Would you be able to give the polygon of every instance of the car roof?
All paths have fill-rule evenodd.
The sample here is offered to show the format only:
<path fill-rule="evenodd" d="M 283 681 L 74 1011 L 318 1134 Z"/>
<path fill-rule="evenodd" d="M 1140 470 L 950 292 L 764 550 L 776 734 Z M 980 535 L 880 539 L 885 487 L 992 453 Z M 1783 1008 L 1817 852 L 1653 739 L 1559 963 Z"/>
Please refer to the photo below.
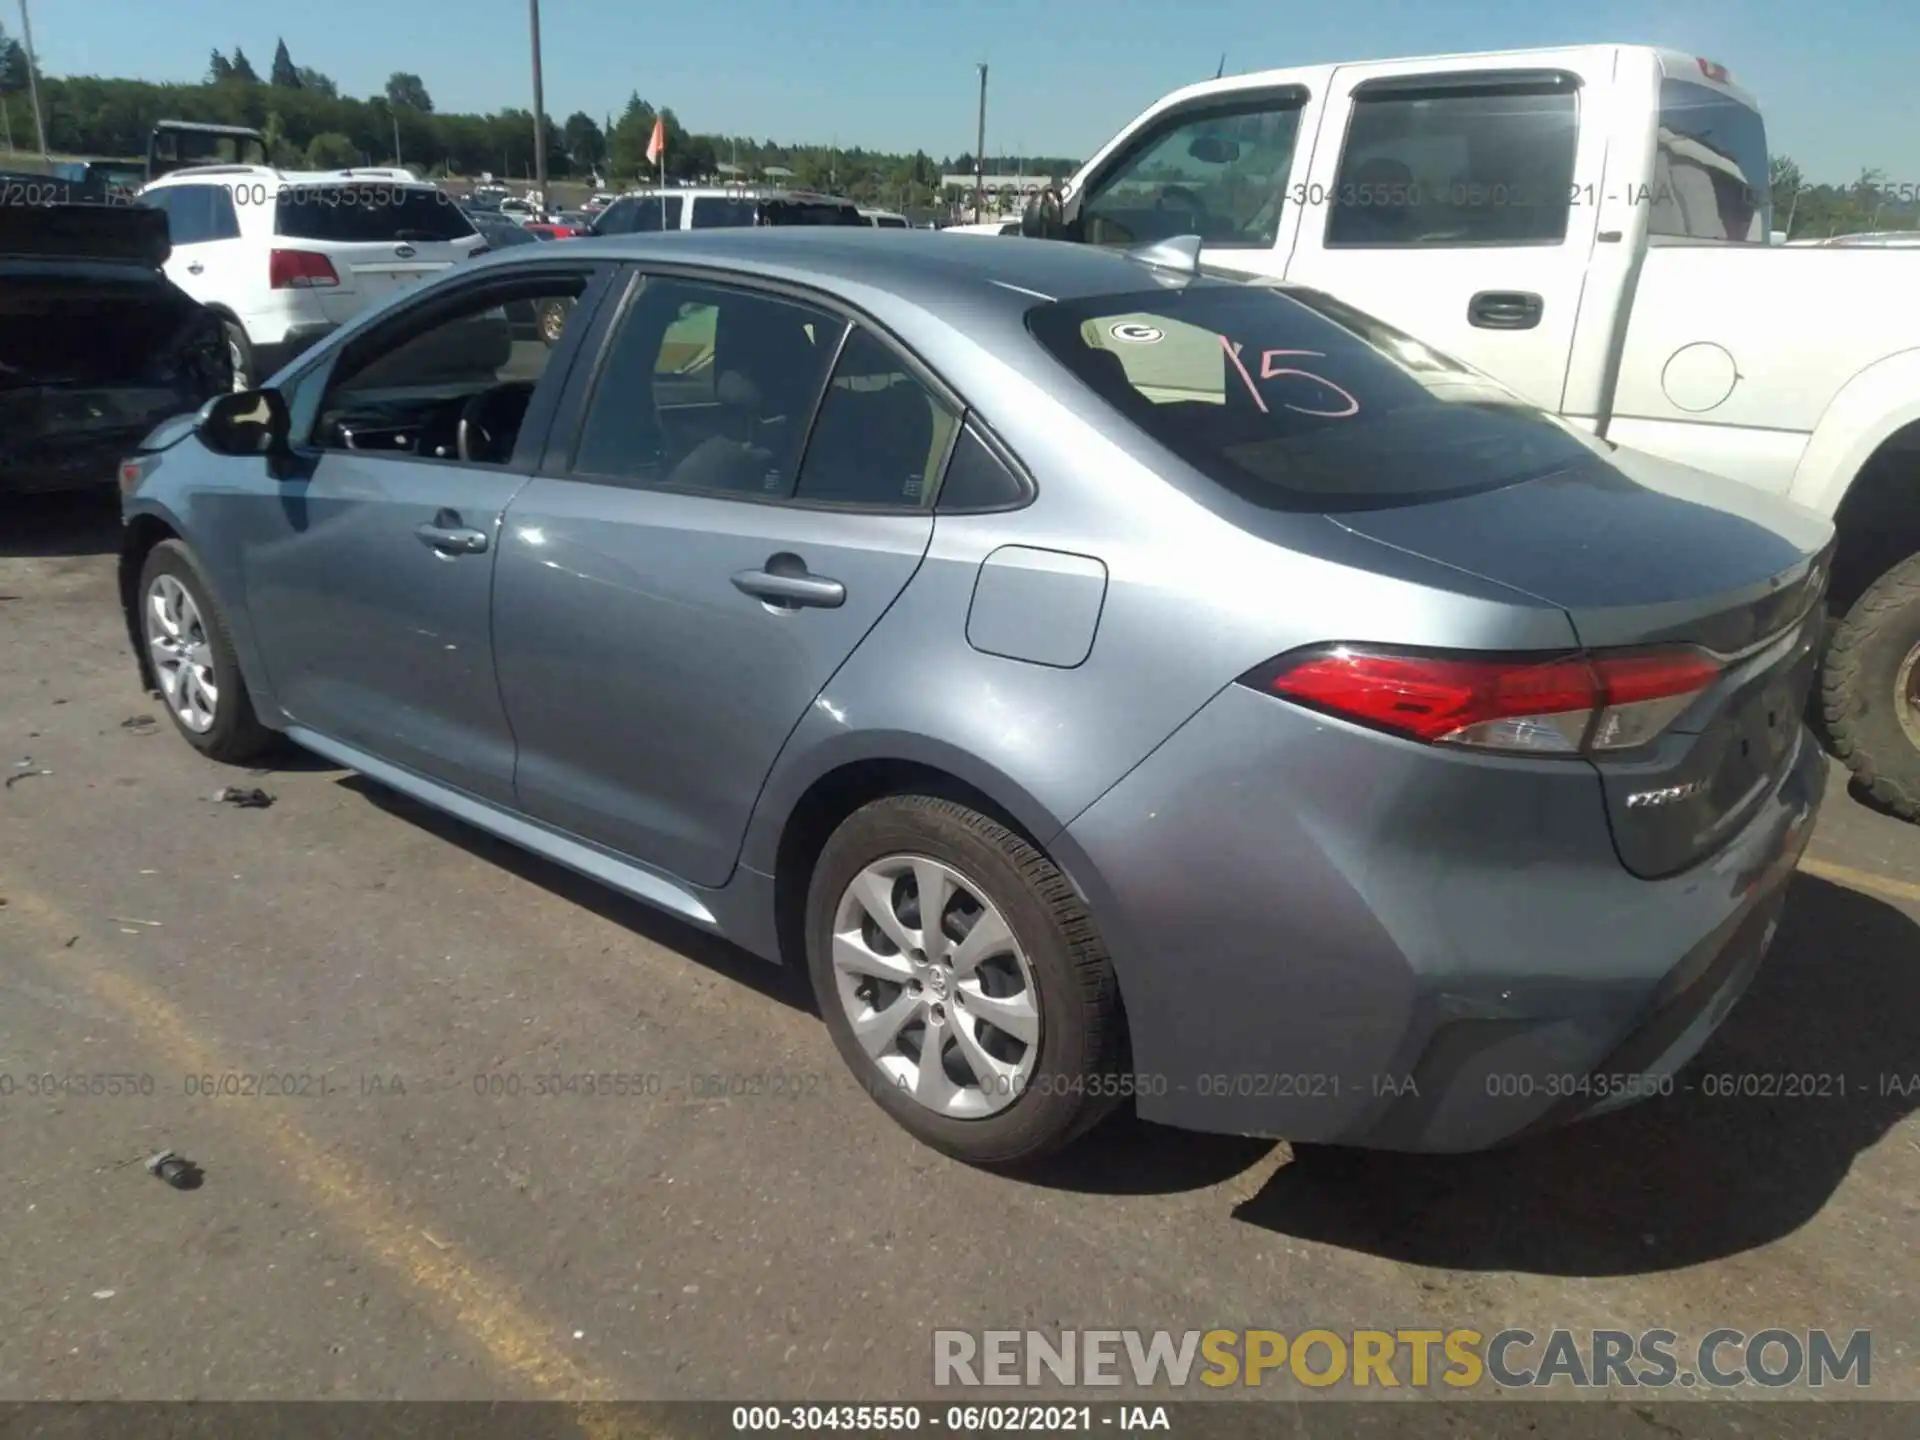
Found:
<path fill-rule="evenodd" d="M 568 256 L 601 255 L 619 259 L 715 266 L 757 278 L 814 286 L 834 294 L 878 289 L 961 326 L 983 306 L 1018 315 L 1039 302 L 1135 292 L 1154 285 L 1154 271 L 1117 251 L 1073 243 L 1009 238 L 1005 244 L 933 231 L 844 226 L 765 226 L 591 237 L 569 242 Z M 530 257 L 489 256 L 487 264 L 539 263 Z"/>

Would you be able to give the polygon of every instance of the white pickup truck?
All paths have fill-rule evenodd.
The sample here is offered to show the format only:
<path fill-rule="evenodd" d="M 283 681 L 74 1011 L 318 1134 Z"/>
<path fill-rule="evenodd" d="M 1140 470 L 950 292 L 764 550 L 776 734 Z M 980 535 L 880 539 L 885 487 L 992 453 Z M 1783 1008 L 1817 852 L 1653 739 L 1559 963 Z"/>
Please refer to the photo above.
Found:
<path fill-rule="evenodd" d="M 1035 202 L 1022 225 L 1025 235 L 1129 246 L 1198 234 L 1204 263 L 1324 290 L 1487 372 L 1528 399 L 1614 442 L 1735 477 L 1836 518 L 1839 537 L 1830 590 L 1834 624 L 1819 699 L 1835 750 L 1884 805 L 1920 821 L 1920 261 L 1896 247 L 1780 247 L 1771 238 L 1767 136 L 1756 104 L 1713 62 L 1646 46 L 1594 45 L 1563 49 L 1456 55 L 1270 70 L 1193 85 L 1162 98 L 1114 137 L 1065 185 Z"/>

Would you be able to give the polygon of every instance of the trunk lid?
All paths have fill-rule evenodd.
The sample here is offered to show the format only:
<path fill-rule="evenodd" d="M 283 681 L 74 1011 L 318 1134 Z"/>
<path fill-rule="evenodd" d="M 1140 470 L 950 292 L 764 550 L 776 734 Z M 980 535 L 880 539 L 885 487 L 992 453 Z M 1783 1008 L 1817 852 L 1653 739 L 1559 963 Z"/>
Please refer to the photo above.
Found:
<path fill-rule="evenodd" d="M 1335 515 L 1333 521 L 1368 538 L 1514 588 L 1562 608 L 1589 651 L 1680 645 L 1708 651 L 1722 662 L 1722 674 L 1649 746 L 1596 758 L 1619 857 L 1631 872 L 1649 878 L 1675 873 L 1712 854 L 1740 828 L 1788 769 L 1804 739 L 1803 715 L 1817 660 L 1833 526 L 1813 512 L 1727 479 L 1624 450 L 1505 488 L 1406 506 Z"/>
<path fill-rule="evenodd" d="M 345 184 L 291 185 L 276 203 L 275 246 L 325 254 L 339 279 L 338 286 L 315 289 L 323 315 L 338 324 L 467 258 L 483 241 L 469 219 L 445 194 L 431 187 L 396 184 Z"/>
<path fill-rule="evenodd" d="M 164 418 L 191 409 L 232 385 L 228 354 L 217 318 L 172 284 L 158 268 L 169 252 L 166 215 L 143 207 L 0 207 L 0 488 L 33 488 L 112 478 L 112 463 Z"/>

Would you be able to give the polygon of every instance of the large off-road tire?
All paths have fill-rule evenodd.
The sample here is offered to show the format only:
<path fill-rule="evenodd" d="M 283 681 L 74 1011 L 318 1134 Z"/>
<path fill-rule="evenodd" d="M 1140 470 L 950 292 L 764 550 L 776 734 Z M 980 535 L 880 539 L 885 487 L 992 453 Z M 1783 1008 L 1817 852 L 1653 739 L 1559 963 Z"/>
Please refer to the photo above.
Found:
<path fill-rule="evenodd" d="M 824 845 L 810 884 L 805 928 L 808 965 L 820 1007 L 843 1058 L 875 1100 L 907 1130 L 935 1149 L 976 1165 L 1008 1165 L 1035 1160 L 1080 1138 L 1116 1106 L 1126 1041 L 1117 984 L 1105 947 L 1072 886 L 1046 856 L 1009 827 L 956 801 L 923 795 L 896 795 L 871 802 L 841 823 Z M 921 922 L 920 897 L 935 891 L 943 897 L 939 927 L 931 931 Z M 929 1063 L 928 1036 L 937 1037 L 939 1063 Z"/>
<path fill-rule="evenodd" d="M 158 543 L 144 560 L 138 592 L 140 634 L 170 719 L 189 744 L 213 760 L 238 764 L 252 760 L 275 744 L 278 734 L 260 723 L 244 683 L 225 618 L 185 544 L 171 538 Z"/>
<path fill-rule="evenodd" d="M 1874 801 L 1902 819 L 1920 824 L 1920 556 L 1912 556 L 1895 565 L 1871 585 L 1832 631 L 1821 672 L 1821 707 L 1830 744 Z"/>

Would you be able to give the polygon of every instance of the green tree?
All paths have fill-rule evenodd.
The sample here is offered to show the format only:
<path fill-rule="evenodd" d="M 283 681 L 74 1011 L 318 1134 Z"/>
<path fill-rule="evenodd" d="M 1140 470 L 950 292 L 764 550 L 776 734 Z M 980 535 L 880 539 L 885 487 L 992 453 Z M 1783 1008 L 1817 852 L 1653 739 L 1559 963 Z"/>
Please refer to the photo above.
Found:
<path fill-rule="evenodd" d="M 634 92 L 608 138 L 608 152 L 611 165 L 619 175 L 651 177 L 653 167 L 645 156 L 657 116 L 653 107 Z"/>
<path fill-rule="evenodd" d="M 279 38 L 277 44 L 270 70 L 270 83 L 278 87 L 296 89 L 300 88 L 299 75 L 284 39 Z"/>
<path fill-rule="evenodd" d="M 217 84 L 232 79 L 234 74 L 231 61 L 216 48 L 211 53 L 208 75 L 209 82 Z"/>
<path fill-rule="evenodd" d="M 433 104 L 421 77 L 407 72 L 394 72 L 387 80 L 384 93 L 388 102 L 397 107 L 407 107 L 425 114 L 433 113 Z"/>
<path fill-rule="evenodd" d="M 311 67 L 302 66 L 297 68 L 297 76 L 300 88 L 328 98 L 338 98 L 339 91 L 336 82 L 330 77 Z"/>
<path fill-rule="evenodd" d="M 347 134 L 326 131 L 313 137 L 306 149 L 306 162 L 312 168 L 322 170 L 348 168 L 361 163 L 361 150 Z"/>
<path fill-rule="evenodd" d="M 241 48 L 236 46 L 230 64 L 231 78 L 250 84 L 259 84 L 259 78 Z"/>
<path fill-rule="evenodd" d="M 600 127 L 585 112 L 576 112 L 567 118 L 562 129 L 562 142 L 566 153 L 575 166 L 585 169 L 601 164 L 605 156 L 606 140 Z"/>

